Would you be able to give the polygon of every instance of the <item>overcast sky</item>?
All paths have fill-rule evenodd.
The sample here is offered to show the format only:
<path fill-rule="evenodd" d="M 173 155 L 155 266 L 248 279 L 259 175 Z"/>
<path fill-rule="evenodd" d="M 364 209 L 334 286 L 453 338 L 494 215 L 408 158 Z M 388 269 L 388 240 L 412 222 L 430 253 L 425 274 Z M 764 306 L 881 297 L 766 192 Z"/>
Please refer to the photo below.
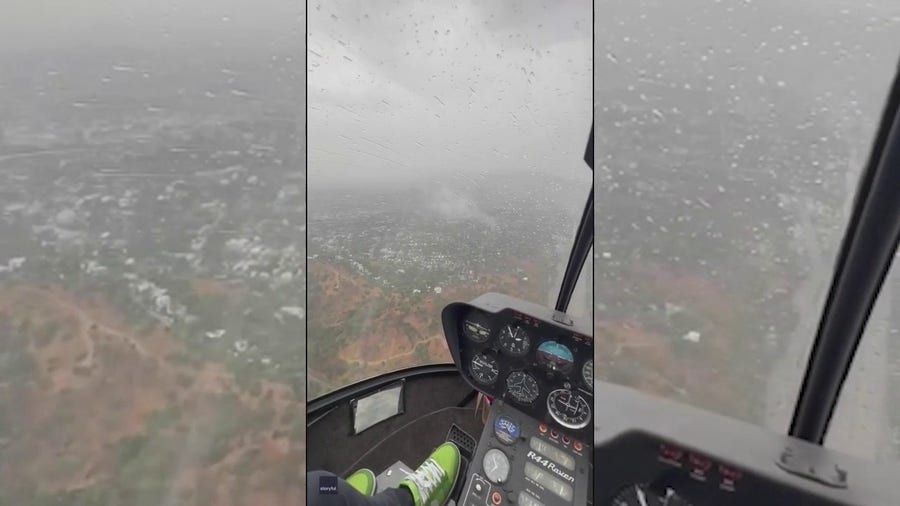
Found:
<path fill-rule="evenodd" d="M 304 2 L 291 0 L 109 0 L 0 0 L 0 52 L 29 52 L 35 50 L 57 51 L 63 48 L 129 47 L 143 50 L 218 46 L 275 48 L 295 47 L 298 52 L 302 51 L 304 16 Z"/>
<path fill-rule="evenodd" d="M 562 173 L 589 182 L 592 176 L 581 160 L 591 120 L 591 1 L 430 2 L 401 0 L 374 5 L 364 1 L 314 2 L 309 3 L 309 188 L 345 181 L 359 184 L 385 180 L 395 183 L 423 174 L 429 177 L 463 171 L 480 174 L 508 170 Z"/>

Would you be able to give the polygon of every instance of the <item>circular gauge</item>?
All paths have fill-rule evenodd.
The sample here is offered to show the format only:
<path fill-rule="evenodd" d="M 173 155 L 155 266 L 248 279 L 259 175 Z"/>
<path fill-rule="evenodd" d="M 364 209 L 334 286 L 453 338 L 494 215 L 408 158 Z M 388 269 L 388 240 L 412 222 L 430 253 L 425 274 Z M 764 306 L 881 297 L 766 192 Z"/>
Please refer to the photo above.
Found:
<path fill-rule="evenodd" d="M 582 369 L 582 378 L 585 384 L 589 389 L 593 390 L 593 360 L 589 359 L 584 365 Z"/>
<path fill-rule="evenodd" d="M 627 487 L 620 491 L 618 495 L 612 500 L 612 506 L 690 506 L 690 504 L 675 493 L 672 489 L 668 488 L 663 493 L 659 493 L 653 490 L 647 484 L 635 484 Z"/>
<path fill-rule="evenodd" d="M 486 342 L 489 338 L 491 333 L 491 327 L 489 318 L 484 312 L 477 310 L 472 310 L 466 317 L 463 322 L 463 333 L 471 340 L 478 343 Z"/>
<path fill-rule="evenodd" d="M 510 374 L 506 380 L 507 391 L 513 399 L 521 404 L 532 404 L 537 398 L 539 394 L 539 387 L 535 378 L 526 372 L 516 371 Z"/>
<path fill-rule="evenodd" d="M 531 338 L 525 329 L 517 325 L 511 324 L 506 324 L 500 331 L 499 339 L 501 348 L 510 355 L 517 357 L 524 356 L 529 350 L 531 346 Z"/>
<path fill-rule="evenodd" d="M 556 341 L 545 341 L 538 346 L 537 351 L 537 356 L 538 362 L 548 370 L 565 374 L 571 372 L 574 366 L 574 357 L 572 351 L 566 346 Z"/>
<path fill-rule="evenodd" d="M 494 433 L 497 439 L 502 443 L 506 445 L 510 445 L 515 443 L 521 435 L 521 429 L 517 422 L 513 419 L 505 415 L 501 415 L 494 420 Z"/>
<path fill-rule="evenodd" d="M 580 429 L 585 427 L 589 424 L 591 416 L 591 409 L 587 402 L 584 398 L 570 390 L 566 389 L 558 389 L 553 391 L 548 395 L 547 402 L 547 407 L 553 419 L 562 426 L 572 429 Z"/>
<path fill-rule="evenodd" d="M 496 358 L 490 355 L 482 353 L 475 356 L 471 360 L 469 369 L 472 376 L 478 383 L 485 385 L 490 385 L 497 381 L 499 374 L 499 365 Z"/>
<path fill-rule="evenodd" d="M 482 461 L 483 469 L 487 478 L 493 483 L 497 484 L 501 484 L 505 482 L 509 474 L 510 468 L 510 463 L 505 453 L 498 449 L 494 448 L 488 450 L 485 454 Z"/>

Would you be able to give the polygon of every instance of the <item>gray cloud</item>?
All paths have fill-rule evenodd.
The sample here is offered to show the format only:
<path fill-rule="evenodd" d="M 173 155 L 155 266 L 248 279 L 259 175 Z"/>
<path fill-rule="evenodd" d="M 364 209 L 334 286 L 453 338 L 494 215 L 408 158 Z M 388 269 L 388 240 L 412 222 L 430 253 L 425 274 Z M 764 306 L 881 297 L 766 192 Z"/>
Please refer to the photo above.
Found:
<path fill-rule="evenodd" d="M 129 47 L 141 49 L 170 48 L 188 48 L 200 46 L 255 47 L 264 46 L 280 50 L 291 46 L 302 52 L 304 21 L 304 2 L 289 2 L 282 0 L 215 0 L 167 0 L 163 1 L 133 0 L 80 0 L 73 2 L 62 0 L 7 0 L 0 3 L 0 53 L 28 51 L 107 47 Z"/>
<path fill-rule="evenodd" d="M 346 179 L 394 182 L 437 175 L 449 171 L 545 170 L 548 165 L 585 174 L 578 162 L 590 121 L 591 65 L 591 5 L 588 1 L 552 3 L 527 2 L 489 3 L 438 4 L 430 2 L 403 1 L 375 8 L 364 2 L 346 2 L 309 5 L 309 164 L 311 185 L 335 183 Z"/>

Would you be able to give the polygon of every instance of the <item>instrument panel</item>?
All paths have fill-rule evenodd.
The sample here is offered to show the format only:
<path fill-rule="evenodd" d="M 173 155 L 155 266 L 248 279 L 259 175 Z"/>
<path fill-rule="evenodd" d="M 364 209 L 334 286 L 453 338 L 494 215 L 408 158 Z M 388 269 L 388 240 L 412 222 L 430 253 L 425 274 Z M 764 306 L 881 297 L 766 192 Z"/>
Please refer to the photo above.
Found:
<path fill-rule="evenodd" d="M 900 463 L 868 462 L 757 426 L 618 385 L 594 381 L 590 322 L 581 322 L 554 310 L 498 294 L 487 294 L 471 302 L 449 304 L 442 313 L 443 330 L 457 367 L 468 385 L 495 399 L 467 477 L 460 504 L 464 506 L 498 505 L 506 502 L 531 506 L 552 506 L 592 504 L 607 506 L 755 506 L 759 505 L 890 506 L 900 505 L 900 490 L 892 485 L 900 475 Z"/>
<path fill-rule="evenodd" d="M 461 506 L 498 506 L 502 504 L 516 504 L 528 506 L 557 506 L 584 505 L 590 503 L 591 449 L 589 443 L 567 438 L 519 411 L 512 405 L 498 399 L 490 408 L 489 415 L 471 462 L 467 469 L 461 497 L 457 503 Z"/>
<path fill-rule="evenodd" d="M 782 434 L 776 434 L 759 427 L 665 399 L 657 398 L 626 387 L 598 382 L 595 387 L 596 422 L 594 432 L 594 504 L 608 506 L 755 506 L 760 505 L 884 506 L 900 504 L 900 492 L 892 485 L 900 475 L 900 464 L 868 462 Z"/>
<path fill-rule="evenodd" d="M 527 415 L 582 438 L 590 435 L 593 421 L 593 343 L 588 322 L 577 322 L 564 313 L 499 294 L 487 294 L 470 303 L 454 303 L 445 308 L 443 316 L 445 333 L 456 363 L 468 383 L 486 395 L 508 402 Z"/>

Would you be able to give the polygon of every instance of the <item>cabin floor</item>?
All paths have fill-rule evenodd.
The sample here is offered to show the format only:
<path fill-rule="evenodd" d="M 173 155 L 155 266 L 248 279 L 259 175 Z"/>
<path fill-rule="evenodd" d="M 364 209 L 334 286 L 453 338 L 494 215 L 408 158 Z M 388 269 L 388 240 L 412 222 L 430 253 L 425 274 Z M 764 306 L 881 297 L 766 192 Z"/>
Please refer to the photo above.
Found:
<path fill-rule="evenodd" d="M 352 435 L 352 411 L 348 403 L 341 403 L 307 426 L 307 462 L 309 470 L 323 469 L 345 477 L 362 468 L 370 468 L 377 476 L 399 460 L 413 470 L 426 459 L 433 449 L 448 439 L 451 427 L 455 424 L 477 441 L 482 431 L 481 411 L 476 411 L 476 396 L 457 374 L 413 379 L 405 383 L 403 397 L 404 413 L 381 422 L 357 435 Z"/>
<path fill-rule="evenodd" d="M 356 465 L 351 467 L 345 476 L 361 468 L 370 468 L 378 474 L 398 460 L 403 462 L 413 470 L 426 459 L 434 448 L 446 441 L 451 426 L 455 424 L 477 440 L 481 433 L 483 425 L 474 407 L 459 408 L 455 407 L 447 407 L 424 415 L 386 437 L 360 457 Z"/>

